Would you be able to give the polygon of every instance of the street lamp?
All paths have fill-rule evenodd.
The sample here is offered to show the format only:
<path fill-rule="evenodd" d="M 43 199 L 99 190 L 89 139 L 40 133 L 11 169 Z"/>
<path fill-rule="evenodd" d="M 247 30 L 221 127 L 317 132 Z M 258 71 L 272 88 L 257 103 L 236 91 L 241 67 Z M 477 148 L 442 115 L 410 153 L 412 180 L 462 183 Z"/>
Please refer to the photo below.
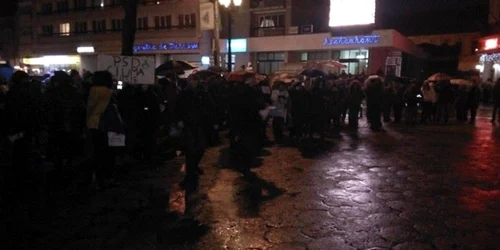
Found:
<path fill-rule="evenodd" d="M 233 11 L 242 4 L 242 0 L 219 0 L 220 4 L 223 6 L 228 9 L 228 29 L 227 50 L 227 67 L 228 71 L 232 71 L 232 53 L 231 49 L 232 31 L 232 11 Z"/>

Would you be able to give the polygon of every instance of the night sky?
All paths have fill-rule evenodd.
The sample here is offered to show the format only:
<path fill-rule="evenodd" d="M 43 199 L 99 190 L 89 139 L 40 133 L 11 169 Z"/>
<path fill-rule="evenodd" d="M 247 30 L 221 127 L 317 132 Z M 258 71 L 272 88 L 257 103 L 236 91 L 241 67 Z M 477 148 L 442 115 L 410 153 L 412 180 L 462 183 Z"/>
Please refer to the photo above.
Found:
<path fill-rule="evenodd" d="M 466 32 L 481 31 L 487 28 L 489 0 L 378 0 L 377 7 L 377 26 L 380 28 L 390 28 L 395 29 L 406 35 L 420 35 L 445 33 Z"/>
<path fill-rule="evenodd" d="M 14 0 L 0 0 L 0 17 L 11 16 L 15 15 L 16 3 L 18 1 Z"/>

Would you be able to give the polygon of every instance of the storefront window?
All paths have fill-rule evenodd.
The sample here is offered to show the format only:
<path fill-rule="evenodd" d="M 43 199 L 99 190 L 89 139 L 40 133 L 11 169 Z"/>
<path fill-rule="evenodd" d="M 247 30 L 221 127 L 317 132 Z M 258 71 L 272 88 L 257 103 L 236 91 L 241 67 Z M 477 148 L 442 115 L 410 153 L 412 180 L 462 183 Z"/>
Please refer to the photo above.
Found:
<path fill-rule="evenodd" d="M 317 51 L 313 52 L 305 52 L 301 53 L 301 61 L 306 61 L 317 60 L 315 61 L 322 60 L 326 60 L 330 59 L 330 56 L 329 51 Z"/>
<path fill-rule="evenodd" d="M 365 72 L 365 74 L 368 70 L 368 68 L 369 50 L 365 49 L 359 49 L 355 50 L 346 50 L 340 51 L 339 56 L 340 56 L 338 60 L 347 66 L 344 70 L 349 74 L 359 74 Z"/>
<path fill-rule="evenodd" d="M 340 51 L 332 51 L 332 59 L 335 60 L 339 60 L 340 58 Z"/>
<path fill-rule="evenodd" d="M 284 61 L 284 53 L 280 52 L 271 52 L 269 53 L 258 53 L 257 57 L 258 59 L 258 71 L 259 73 L 268 74 L 273 73 L 279 70 L 281 65 Z"/>

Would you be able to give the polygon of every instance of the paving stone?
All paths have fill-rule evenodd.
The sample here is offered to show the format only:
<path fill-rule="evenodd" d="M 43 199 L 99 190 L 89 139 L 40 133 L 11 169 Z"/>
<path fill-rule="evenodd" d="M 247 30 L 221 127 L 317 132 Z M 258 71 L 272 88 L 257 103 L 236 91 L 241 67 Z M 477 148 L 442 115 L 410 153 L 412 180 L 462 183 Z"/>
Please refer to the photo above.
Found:
<path fill-rule="evenodd" d="M 185 242 L 164 246 L 155 240 L 156 227 L 164 222 L 169 202 L 169 193 L 185 192 L 175 187 L 183 176 L 178 170 L 184 159 L 180 157 L 164 163 L 159 170 L 147 169 L 135 172 L 125 179 L 123 186 L 99 193 L 78 205 L 68 202 L 55 211 L 54 221 L 44 227 L 38 227 L 44 234 L 32 245 L 47 249 L 127 249 L 217 250 L 222 249 L 366 249 L 374 250 L 389 249 L 496 249 L 500 234 L 498 177 L 499 169 L 493 167 L 500 159 L 500 134 L 482 117 L 474 127 L 454 125 L 440 126 L 435 125 L 408 127 L 400 125 L 385 124 L 386 133 L 372 133 L 363 119 L 355 138 L 343 128 L 338 138 L 328 139 L 333 147 L 313 157 L 303 157 L 299 149 L 288 147 L 267 147 L 268 153 L 261 156 L 262 166 L 252 169 L 257 179 L 251 183 L 232 168 L 220 168 L 220 153 L 228 144 L 207 149 L 202 162 L 205 173 L 201 177 L 199 190 L 192 196 L 194 204 L 189 211 L 199 220 L 209 226 L 208 231 Z M 251 197 L 244 191 L 250 187 L 265 194 L 272 185 L 287 191 L 281 196 L 268 198 L 259 196 Z M 92 235 L 110 238 L 109 243 L 94 239 Z M 144 200 L 142 207 L 137 204 Z M 72 242 L 67 245 L 60 242 Z"/>
<path fill-rule="evenodd" d="M 411 237 L 412 233 L 411 228 L 410 229 L 406 227 L 397 226 L 393 226 L 391 227 L 387 227 L 381 228 L 380 232 L 380 236 L 387 240 L 391 242 L 402 242 L 409 239 Z"/>
<path fill-rule="evenodd" d="M 306 247 L 302 245 L 300 244 L 302 243 L 285 243 L 283 244 L 279 244 L 268 249 L 271 250 L 306 250 Z"/>
<path fill-rule="evenodd" d="M 378 192 L 377 194 L 376 192 L 376 197 L 380 198 L 380 199 L 388 201 L 392 201 L 397 200 L 402 198 L 402 193 L 396 192 Z"/>
<path fill-rule="evenodd" d="M 394 250 L 432 250 L 433 248 L 432 246 L 424 243 L 416 242 L 408 242 L 397 245 L 392 249 Z"/>
<path fill-rule="evenodd" d="M 318 239 L 315 240 L 308 244 L 308 248 L 306 249 L 315 250 L 331 249 L 346 250 L 353 250 L 357 249 L 353 247 L 348 245 L 341 237 L 337 236 L 332 236 L 334 237 L 326 237 Z"/>
<path fill-rule="evenodd" d="M 270 229 L 265 235 L 265 239 L 270 242 L 274 244 L 290 243 L 297 242 L 306 243 L 312 240 L 313 239 L 309 237 L 302 233 L 299 228 L 277 228 L 273 229 Z"/>

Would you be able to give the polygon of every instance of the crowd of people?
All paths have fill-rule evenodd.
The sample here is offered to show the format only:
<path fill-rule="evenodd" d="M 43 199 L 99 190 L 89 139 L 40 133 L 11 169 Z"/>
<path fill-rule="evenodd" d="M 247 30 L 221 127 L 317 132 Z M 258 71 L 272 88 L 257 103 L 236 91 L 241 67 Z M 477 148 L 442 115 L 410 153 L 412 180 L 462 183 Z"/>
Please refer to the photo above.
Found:
<path fill-rule="evenodd" d="M 199 166 L 206 147 L 220 143 L 220 131 L 227 130 L 233 162 L 244 174 L 248 174 L 251 160 L 265 144 L 274 143 L 279 145 L 290 144 L 298 146 L 317 137 L 321 143 L 327 133 L 335 133 L 344 128 L 356 129 L 366 107 L 366 116 L 371 129 L 379 131 L 384 123 L 405 123 L 409 125 L 433 123 L 448 123 L 454 106 L 457 121 L 474 123 L 477 109 L 481 101 L 489 102 L 492 97 L 494 105 L 493 122 L 500 106 L 500 80 L 489 89 L 475 82 L 470 86 L 452 84 L 447 80 L 419 83 L 385 76 L 380 71 L 374 76 L 340 74 L 326 77 L 306 78 L 287 81 L 257 78 L 255 73 L 247 72 L 239 80 L 229 80 L 214 73 L 210 77 L 196 73 L 183 80 L 174 74 L 162 78 L 152 85 L 126 85 L 118 91 L 110 73 L 106 71 L 86 72 L 81 76 L 76 70 L 69 73 L 58 71 L 44 82 L 36 81 L 23 71 L 13 73 L 9 83 L 0 84 L 0 114 L 3 148 L 10 148 L 12 167 L 7 168 L 4 179 L 17 186 L 29 167 L 36 164 L 33 159 L 41 159 L 54 163 L 56 173 L 61 173 L 73 167 L 75 158 L 82 156 L 87 149 L 86 142 L 90 142 L 93 158 L 88 177 L 90 184 L 95 176 L 95 187 L 100 189 L 119 184 L 113 179 L 116 155 L 128 155 L 146 164 L 151 163 L 157 147 L 159 135 L 165 132 L 171 147 L 183 152 L 186 158 L 186 176 L 181 185 L 185 188 L 196 188 L 198 176 L 204 172 Z M 271 123 L 273 142 L 267 138 L 267 129 Z M 32 156 L 38 150 L 38 158 Z"/>

